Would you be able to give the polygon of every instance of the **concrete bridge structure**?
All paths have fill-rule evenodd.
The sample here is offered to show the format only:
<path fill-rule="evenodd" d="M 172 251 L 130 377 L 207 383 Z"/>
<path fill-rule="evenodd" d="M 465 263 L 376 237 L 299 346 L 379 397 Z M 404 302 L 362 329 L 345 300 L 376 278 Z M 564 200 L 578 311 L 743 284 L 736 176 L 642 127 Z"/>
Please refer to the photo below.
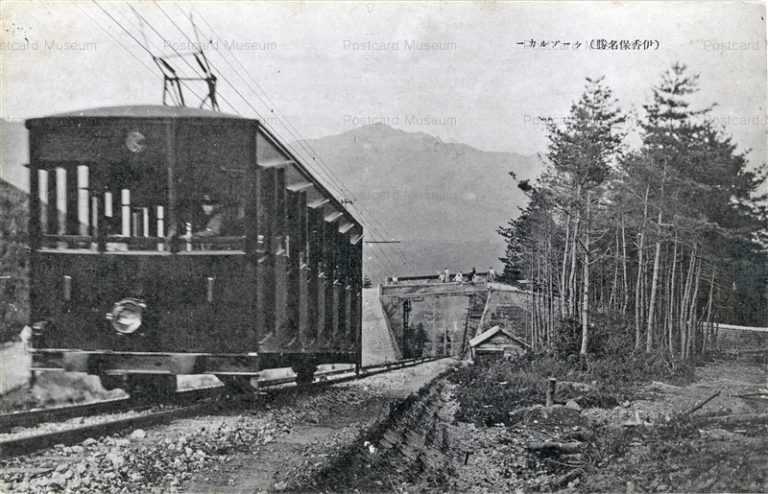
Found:
<path fill-rule="evenodd" d="M 389 329 L 403 357 L 437 354 L 463 355 L 467 348 L 468 341 L 486 328 L 499 324 L 521 338 L 525 338 L 528 316 L 528 296 L 526 292 L 506 284 L 482 281 L 477 283 L 442 282 L 430 280 L 411 280 L 381 285 L 379 289 L 380 302 L 389 322 Z"/>

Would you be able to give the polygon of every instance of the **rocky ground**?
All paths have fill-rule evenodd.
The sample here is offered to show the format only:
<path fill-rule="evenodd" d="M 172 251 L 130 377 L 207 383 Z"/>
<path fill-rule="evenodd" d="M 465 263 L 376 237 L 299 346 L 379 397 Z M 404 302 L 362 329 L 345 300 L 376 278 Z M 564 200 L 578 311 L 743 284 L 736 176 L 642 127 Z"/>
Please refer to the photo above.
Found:
<path fill-rule="evenodd" d="M 295 479 L 310 479 L 341 451 L 363 439 L 368 430 L 386 419 L 409 396 L 455 364 L 452 360 L 442 360 L 323 389 L 279 394 L 277 398 L 238 407 L 227 404 L 218 414 L 179 420 L 166 426 L 134 431 L 130 434 L 87 440 L 73 447 L 61 446 L 29 456 L 0 461 L 0 492 L 71 492 L 75 493 L 134 492 L 256 492 L 300 488 Z"/>
<path fill-rule="evenodd" d="M 460 406 L 455 383 L 444 377 L 401 410 L 394 410 L 387 420 L 336 454 L 333 459 L 296 477 L 287 487 L 300 491 L 325 492 L 479 492 L 768 492 L 768 431 L 765 416 L 757 422 L 741 421 L 768 408 L 762 401 L 745 399 L 737 395 L 765 390 L 767 373 L 764 363 L 732 361 L 713 362 L 697 369 L 695 381 L 686 386 L 654 381 L 632 392 L 630 399 L 609 408 L 581 408 L 575 400 L 549 408 L 537 405 L 518 408 L 509 403 L 512 419 L 498 424 L 476 424 L 457 419 Z M 691 414 L 684 414 L 717 392 L 721 394 Z"/>
<path fill-rule="evenodd" d="M 401 408 L 393 411 L 388 419 L 369 431 L 364 437 L 336 454 L 334 460 L 292 484 L 296 491 L 323 492 L 474 492 L 490 493 L 526 491 L 543 486 L 557 476 L 543 465 L 529 459 L 525 447 L 528 441 L 550 439 L 560 435 L 578 435 L 588 422 L 578 411 L 561 406 L 548 411 L 541 407 L 526 417 L 526 423 L 510 427 L 500 424 L 488 427 L 459 421 L 456 414 L 460 406 L 456 398 L 456 384 L 446 377 L 439 380 Z"/>
<path fill-rule="evenodd" d="M 585 492 L 623 490 L 638 492 L 768 492 L 768 421 L 765 414 L 768 410 L 768 400 L 741 396 L 758 392 L 768 397 L 768 369 L 763 361 L 729 361 L 714 362 L 696 369 L 697 381 L 687 386 L 677 387 L 654 382 L 643 388 L 641 398 L 623 409 L 619 417 L 598 413 L 598 420 L 607 420 L 604 424 L 626 423 L 626 416 L 639 417 L 642 425 L 624 427 L 619 431 L 604 432 L 600 445 L 604 448 L 602 459 L 585 477 L 580 489 Z M 677 417 L 719 392 L 718 396 L 695 412 L 681 419 Z M 761 415 L 756 421 L 749 419 Z"/>
<path fill-rule="evenodd" d="M 461 407 L 466 397 L 459 376 L 472 370 L 445 360 L 320 390 L 282 394 L 276 399 L 126 435 L 86 441 L 77 446 L 56 448 L 39 454 L 0 463 L 0 492 L 182 492 L 186 493 L 331 492 L 768 492 L 768 431 L 766 402 L 739 395 L 768 391 L 765 362 L 730 360 L 711 362 L 696 368 L 693 382 L 656 380 L 623 394 L 619 404 L 593 391 L 594 383 L 560 384 L 554 407 L 543 407 L 541 389 L 526 390 L 542 380 L 528 371 L 519 379 L 479 383 L 492 406 L 505 408 L 484 415 L 482 404 L 473 416 Z M 502 391 L 524 394 L 531 399 L 495 401 L 491 395 Z M 686 413 L 715 394 L 714 398 L 692 413 Z M 487 417 L 503 417 L 498 424 Z"/>

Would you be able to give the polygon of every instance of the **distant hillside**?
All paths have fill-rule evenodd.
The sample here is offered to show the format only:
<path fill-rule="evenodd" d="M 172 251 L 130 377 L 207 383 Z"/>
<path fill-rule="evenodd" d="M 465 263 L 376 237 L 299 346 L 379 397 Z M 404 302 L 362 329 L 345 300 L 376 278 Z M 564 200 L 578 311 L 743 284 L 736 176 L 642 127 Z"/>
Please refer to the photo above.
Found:
<path fill-rule="evenodd" d="M 419 274 L 428 274 L 444 268 L 469 270 L 473 265 L 480 271 L 497 262 L 504 251 L 503 241 L 495 232 L 496 228 L 518 212 L 517 208 L 527 201 L 507 172 L 513 171 L 520 178 L 533 178 L 539 174 L 541 166 L 537 157 L 500 152 L 486 152 L 461 143 L 450 143 L 425 133 L 404 131 L 381 124 L 374 124 L 336 135 L 307 141 L 351 191 L 356 199 L 355 206 L 363 208 L 364 219 L 381 224 L 392 237 L 404 241 L 400 246 Z M 399 259 L 395 245 L 368 247 L 368 254 L 381 261 L 385 250 L 393 263 Z M 381 270 L 381 262 L 366 266 L 373 279 L 392 274 Z M 368 239 L 380 237 L 384 232 L 368 230 Z M 407 272 L 405 267 L 385 268 L 397 269 L 401 275 Z"/>
<path fill-rule="evenodd" d="M 447 267 L 451 270 L 487 269 L 504 251 L 504 244 L 494 230 L 517 212 L 526 201 L 507 172 L 513 171 L 520 178 L 533 178 L 539 174 L 541 165 L 536 157 L 503 152 L 486 152 L 461 143 L 450 143 L 425 133 L 404 131 L 381 124 L 373 124 L 336 135 L 306 141 L 351 191 L 356 200 L 354 207 L 362 208 L 365 224 L 373 220 L 374 229 L 367 232 L 367 239 L 378 239 L 386 233 L 403 242 L 399 245 L 367 246 L 365 270 L 374 281 L 393 274 L 430 274 Z M 22 123 L 0 121 L 0 179 L 26 191 L 29 185 L 23 163 L 28 161 L 27 133 Z M 412 270 L 401 263 L 398 246 L 413 266 Z"/>

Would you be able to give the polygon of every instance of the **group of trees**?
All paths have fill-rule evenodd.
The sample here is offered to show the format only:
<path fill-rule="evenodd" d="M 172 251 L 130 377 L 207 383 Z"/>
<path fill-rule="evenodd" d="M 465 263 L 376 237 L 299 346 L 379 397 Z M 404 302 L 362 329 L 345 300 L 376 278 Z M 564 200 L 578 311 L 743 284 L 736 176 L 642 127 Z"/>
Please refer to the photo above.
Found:
<path fill-rule="evenodd" d="M 706 349 L 713 341 L 713 321 L 758 325 L 766 320 L 766 285 L 763 235 L 766 224 L 766 211 L 760 189 L 766 178 L 765 165 L 750 168 L 744 153 L 737 152 L 735 143 L 709 118 L 710 108 L 693 109 L 691 102 L 699 78 L 678 62 L 662 75 L 641 115 L 633 118 L 621 110 L 610 88 L 600 79 L 588 79 L 583 96 L 571 106 L 568 116 L 560 123 L 545 119 L 548 142 L 545 173 L 534 183 L 523 181 L 517 185 L 529 195 L 529 205 L 498 231 L 507 241 L 504 276 L 508 279 L 527 279 L 532 287 L 530 337 L 536 347 L 551 348 L 564 321 L 581 326 L 580 355 L 585 358 L 590 350 L 590 329 L 597 314 L 611 315 L 614 321 L 622 321 L 636 350 L 668 351 L 685 359 Z M 639 145 L 628 146 L 628 135 L 638 136 Z"/>

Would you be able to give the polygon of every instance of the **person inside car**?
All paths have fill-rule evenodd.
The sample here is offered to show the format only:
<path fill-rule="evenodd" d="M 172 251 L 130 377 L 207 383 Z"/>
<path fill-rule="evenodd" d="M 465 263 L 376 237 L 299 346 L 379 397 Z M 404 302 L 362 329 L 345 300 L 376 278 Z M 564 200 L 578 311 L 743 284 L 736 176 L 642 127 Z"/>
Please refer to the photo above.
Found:
<path fill-rule="evenodd" d="M 192 238 L 204 238 L 222 235 L 221 234 L 224 217 L 220 201 L 213 194 L 204 194 L 201 202 L 201 206 L 205 219 L 206 223 L 204 228 L 193 232 L 191 235 Z"/>

